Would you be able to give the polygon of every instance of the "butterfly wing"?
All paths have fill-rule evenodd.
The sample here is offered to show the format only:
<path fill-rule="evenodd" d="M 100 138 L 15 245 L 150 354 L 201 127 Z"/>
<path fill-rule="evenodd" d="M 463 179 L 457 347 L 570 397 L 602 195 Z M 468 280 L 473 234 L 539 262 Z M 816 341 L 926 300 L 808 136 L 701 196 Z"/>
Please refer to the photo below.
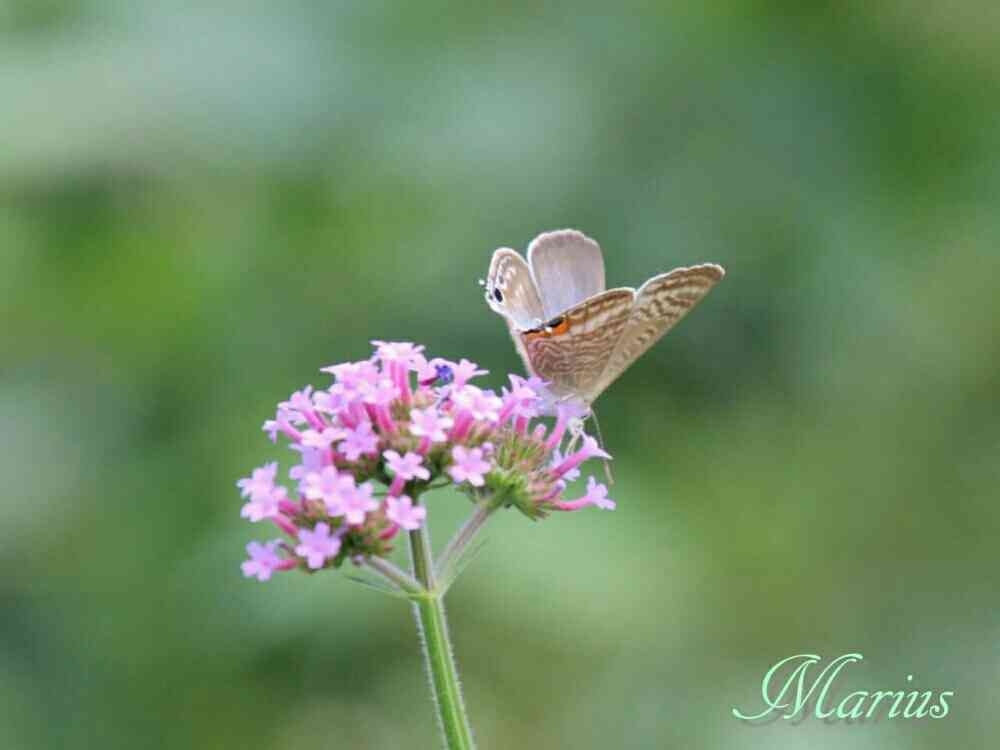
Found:
<path fill-rule="evenodd" d="M 507 248 L 500 248 L 495 251 L 492 257 L 485 290 L 487 304 L 495 311 L 516 327 L 522 329 L 530 329 L 539 326 L 545 317 L 539 293 L 528 262 L 514 250 Z"/>
<path fill-rule="evenodd" d="M 509 248 L 500 248 L 495 251 L 492 257 L 486 284 L 485 295 L 488 305 L 504 319 L 516 349 L 525 365 L 526 371 L 531 372 L 531 364 L 520 337 L 521 331 L 539 326 L 544 316 L 539 294 L 529 265 L 521 255 Z"/>
<path fill-rule="evenodd" d="M 595 241 L 575 230 L 559 230 L 538 235 L 529 245 L 527 257 L 542 303 L 545 321 L 553 318 L 580 303 L 605 291 L 605 272 L 601 249 Z"/>
<path fill-rule="evenodd" d="M 548 321 L 546 325 L 529 330 L 512 332 L 530 372 L 550 383 L 550 389 L 555 396 L 573 395 L 583 397 L 591 391 L 605 369 L 609 358 L 628 323 L 633 306 L 635 290 L 627 288 L 606 291 L 587 299 Z"/>
<path fill-rule="evenodd" d="M 702 264 L 693 267 L 676 269 L 649 279 L 636 293 L 628 320 L 607 361 L 603 372 L 593 380 L 590 390 L 583 394 L 588 402 L 592 402 L 634 362 L 682 319 L 725 275 L 724 268 L 715 264 Z"/>

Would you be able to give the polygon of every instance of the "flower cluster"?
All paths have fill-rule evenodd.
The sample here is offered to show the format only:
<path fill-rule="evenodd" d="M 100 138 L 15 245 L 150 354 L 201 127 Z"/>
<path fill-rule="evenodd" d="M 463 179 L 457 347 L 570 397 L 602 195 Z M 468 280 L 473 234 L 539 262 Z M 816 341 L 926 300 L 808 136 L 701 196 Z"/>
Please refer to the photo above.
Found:
<path fill-rule="evenodd" d="M 240 514 L 252 522 L 271 521 L 288 538 L 247 544 L 248 559 L 242 565 L 244 576 L 268 580 L 274 571 L 298 568 L 311 571 L 389 554 L 397 532 L 420 529 L 428 511 L 418 500 L 426 489 L 452 484 L 477 501 L 491 497 L 498 506 L 515 507 L 534 520 L 554 510 L 571 511 L 590 506 L 613 510 L 606 487 L 590 476 L 584 496 L 569 501 L 562 497 L 568 483 L 579 477 L 579 466 L 591 458 L 611 459 L 581 427 L 587 409 L 577 402 L 552 400 L 541 381 L 512 375 L 500 394 L 471 385 L 471 380 L 487 373 L 465 358 L 457 363 L 425 356 L 420 345 L 376 341 L 372 358 L 323 368 L 335 381 L 325 391 L 306 387 L 278 406 L 276 416 L 262 427 L 274 443 L 281 435 L 298 456 L 287 474 L 293 489 L 278 483 L 278 463 L 267 463 L 236 483 L 245 501 Z M 551 425 L 536 420 L 545 414 L 556 417 Z"/>

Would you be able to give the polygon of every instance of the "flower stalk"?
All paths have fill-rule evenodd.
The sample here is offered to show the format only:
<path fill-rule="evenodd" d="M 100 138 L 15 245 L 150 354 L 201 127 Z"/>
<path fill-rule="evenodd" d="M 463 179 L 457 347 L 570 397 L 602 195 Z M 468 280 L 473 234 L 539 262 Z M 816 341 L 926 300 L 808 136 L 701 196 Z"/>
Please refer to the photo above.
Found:
<path fill-rule="evenodd" d="M 593 458 L 609 458 L 582 428 L 587 405 L 553 397 L 538 378 L 511 377 L 500 393 L 473 385 L 471 379 L 488 374 L 473 362 L 426 358 L 423 347 L 404 342 L 378 342 L 371 358 L 322 368 L 335 382 L 319 391 L 310 385 L 292 394 L 262 427 L 273 442 L 283 435 L 295 457 L 287 473 L 289 485 L 280 482 L 277 461 L 267 462 L 236 483 L 245 502 L 240 513 L 252 523 L 268 523 L 284 536 L 264 542 L 250 541 L 242 568 L 244 576 L 262 581 L 295 570 L 311 573 L 352 565 L 365 568 L 382 578 L 374 588 L 412 601 L 439 722 L 448 750 L 468 750 L 475 748 L 448 633 L 443 599 L 471 556 L 473 544 L 491 514 L 501 507 L 515 509 L 534 522 L 556 511 L 574 511 L 589 507 L 614 509 L 606 487 L 589 476 L 586 495 L 566 500 L 567 487 L 580 476 L 580 466 Z M 429 490 L 451 485 L 473 502 L 472 514 L 434 562 L 427 530 L 428 507 L 420 501 Z M 412 571 L 403 571 L 389 560 L 395 543 L 408 539 Z M 540 420 L 555 416 L 551 429 Z"/>
<path fill-rule="evenodd" d="M 439 722 L 448 750 L 473 750 L 475 746 L 462 695 L 454 655 L 449 636 L 443 599 L 445 592 L 437 589 L 430 543 L 426 526 L 409 532 L 409 543 L 414 576 L 422 585 L 425 591 L 422 595 L 412 597 L 414 610 Z"/>
<path fill-rule="evenodd" d="M 480 500 L 476 505 L 475 509 L 469 518 L 450 540 L 445 550 L 442 554 L 435 568 L 437 584 L 441 589 L 442 595 L 448 590 L 460 571 L 460 564 L 470 544 L 476 537 L 489 517 L 500 506 L 495 500 L 488 498 Z"/>

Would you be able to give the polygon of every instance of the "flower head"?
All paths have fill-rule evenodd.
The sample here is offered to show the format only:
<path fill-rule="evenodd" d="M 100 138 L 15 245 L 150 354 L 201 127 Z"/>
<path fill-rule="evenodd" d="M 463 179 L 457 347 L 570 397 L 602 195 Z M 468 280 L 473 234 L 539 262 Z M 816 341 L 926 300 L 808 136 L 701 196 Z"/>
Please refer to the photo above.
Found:
<path fill-rule="evenodd" d="M 477 502 L 492 497 L 499 507 L 514 507 L 534 519 L 556 510 L 577 510 L 585 507 L 614 508 L 605 487 L 590 476 L 584 497 L 566 501 L 563 494 L 588 459 L 609 457 L 581 427 L 587 406 L 551 398 L 540 379 L 513 376 L 500 396 L 471 382 L 487 373 L 468 359 L 426 358 L 422 347 L 410 343 L 376 341 L 372 358 L 322 368 L 334 378 L 327 388 L 304 387 L 282 402 L 264 428 L 272 440 L 284 439 L 297 456 L 288 474 L 292 490 L 277 482 L 278 462 L 264 464 L 236 483 L 245 502 L 240 513 L 251 521 L 271 520 L 288 538 L 287 542 L 250 543 L 243 575 L 266 581 L 274 571 L 295 568 L 315 570 L 388 555 L 398 530 L 416 531 L 426 522 L 428 508 L 418 497 L 429 488 L 451 483 Z M 557 417 L 549 426 L 539 416 L 550 411 Z M 376 495 L 376 484 L 387 490 Z"/>

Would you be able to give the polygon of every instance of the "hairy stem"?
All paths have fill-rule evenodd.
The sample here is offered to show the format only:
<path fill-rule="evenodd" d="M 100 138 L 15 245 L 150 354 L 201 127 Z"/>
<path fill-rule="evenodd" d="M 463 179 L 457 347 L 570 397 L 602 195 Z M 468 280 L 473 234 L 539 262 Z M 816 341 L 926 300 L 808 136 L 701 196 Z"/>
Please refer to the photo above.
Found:
<path fill-rule="evenodd" d="M 439 724 L 448 750 L 473 750 L 475 746 L 461 694 L 457 670 L 449 637 L 443 601 L 443 592 L 437 591 L 429 538 L 425 527 L 409 533 L 410 550 L 414 576 L 426 590 L 422 596 L 413 597 L 414 612 L 420 632 L 425 660 L 438 713 Z"/>

